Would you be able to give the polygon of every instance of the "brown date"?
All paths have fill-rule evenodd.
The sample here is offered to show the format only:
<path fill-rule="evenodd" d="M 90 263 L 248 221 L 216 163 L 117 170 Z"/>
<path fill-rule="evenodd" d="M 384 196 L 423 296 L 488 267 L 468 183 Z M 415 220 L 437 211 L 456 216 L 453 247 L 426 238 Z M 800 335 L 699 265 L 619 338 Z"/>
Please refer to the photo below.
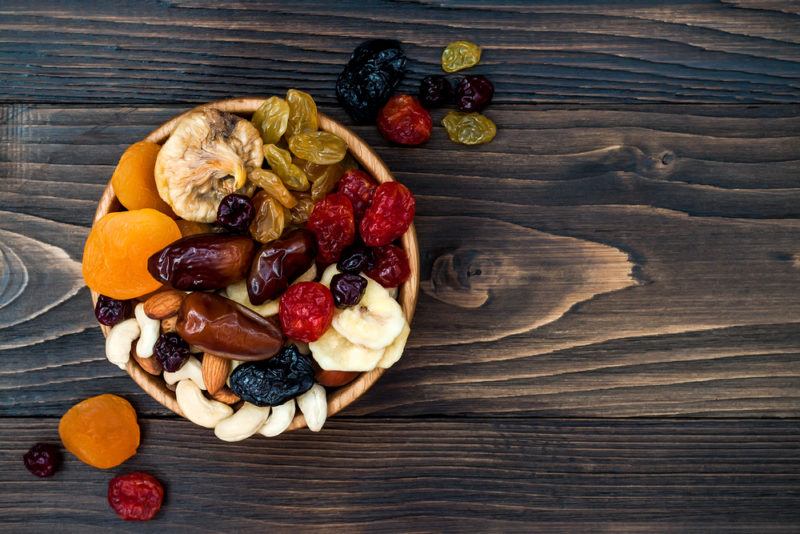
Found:
<path fill-rule="evenodd" d="M 185 237 L 174 242 L 150 257 L 148 261 L 148 270 L 155 279 L 168 284 L 175 289 L 184 290 L 210 290 L 223 288 L 245 277 L 253 256 L 256 244 L 250 237 L 218 234 L 200 234 Z"/>
<path fill-rule="evenodd" d="M 193 292 L 185 298 L 178 313 L 177 332 L 186 342 L 208 352 L 224 358 L 245 361 L 265 360 L 275 355 L 283 345 L 284 336 L 276 321 L 263 317 L 249 309 L 231 300 L 213 293 Z"/>
<path fill-rule="evenodd" d="M 258 305 L 275 298 L 286 290 L 291 280 L 311 267 L 316 253 L 316 242 L 312 233 L 304 229 L 296 229 L 286 234 L 283 238 L 265 245 L 255 254 L 247 281 L 248 296 L 252 304 Z"/>

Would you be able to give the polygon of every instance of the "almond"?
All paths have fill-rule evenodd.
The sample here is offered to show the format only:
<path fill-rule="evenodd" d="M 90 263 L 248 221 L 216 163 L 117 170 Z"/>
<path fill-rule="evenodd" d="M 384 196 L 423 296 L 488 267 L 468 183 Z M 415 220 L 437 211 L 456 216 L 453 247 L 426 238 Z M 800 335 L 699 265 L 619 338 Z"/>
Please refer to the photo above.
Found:
<path fill-rule="evenodd" d="M 202 369 L 203 379 L 209 394 L 213 395 L 219 391 L 226 383 L 231 366 L 229 360 L 210 353 L 204 353 L 202 361 Z"/>
<path fill-rule="evenodd" d="M 229 387 L 224 386 L 211 396 L 213 399 L 226 404 L 231 405 L 236 403 L 240 401 L 240 397 L 233 392 Z"/>
<path fill-rule="evenodd" d="M 143 370 L 152 375 L 160 375 L 162 371 L 162 367 L 159 361 L 154 356 L 147 358 L 140 357 L 135 351 L 132 351 L 132 355 L 134 359 Z"/>
<path fill-rule="evenodd" d="M 177 317 L 173 316 L 168 318 L 161 321 L 161 327 L 162 333 L 175 332 L 176 330 Z"/>
<path fill-rule="evenodd" d="M 153 319 L 162 320 L 176 315 L 186 294 L 181 291 L 172 289 L 157 293 L 149 298 L 144 304 L 144 311 L 147 316 Z"/>

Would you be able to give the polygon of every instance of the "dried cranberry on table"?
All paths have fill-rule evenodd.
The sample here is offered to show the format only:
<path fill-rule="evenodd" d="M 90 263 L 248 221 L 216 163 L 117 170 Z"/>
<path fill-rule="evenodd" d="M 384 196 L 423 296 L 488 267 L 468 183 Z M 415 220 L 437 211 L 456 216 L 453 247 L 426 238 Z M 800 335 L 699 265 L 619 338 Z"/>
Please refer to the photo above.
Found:
<path fill-rule="evenodd" d="M 436 108 L 446 105 L 451 100 L 453 93 L 452 87 L 449 81 L 445 76 L 436 75 L 427 76 L 422 79 L 420 84 L 419 95 L 420 102 L 427 108 Z"/>
<path fill-rule="evenodd" d="M 335 193 L 329 195 L 322 200 L 316 203 L 306 224 L 306 228 L 316 236 L 318 254 L 317 261 L 325 265 L 336 262 L 340 257 L 343 250 L 354 242 L 355 236 L 355 224 L 353 207 L 349 199 L 343 193 Z"/>
<path fill-rule="evenodd" d="M 412 223 L 415 212 L 415 200 L 410 190 L 398 182 L 388 182 L 380 185 L 376 190 L 372 202 L 360 224 L 360 234 L 365 244 L 369 246 L 381 246 L 386 245 L 403 235 Z"/>
<path fill-rule="evenodd" d="M 229 194 L 222 199 L 217 210 L 217 222 L 228 230 L 241 233 L 246 233 L 250 224 L 255 216 L 255 209 L 249 197 L 239 194 Z"/>
<path fill-rule="evenodd" d="M 367 247 L 362 244 L 358 244 L 348 248 L 343 253 L 341 258 L 337 263 L 337 267 L 339 271 L 354 274 L 371 269 L 374 263 L 373 249 Z"/>
<path fill-rule="evenodd" d="M 62 455 L 58 447 L 50 444 L 42 443 L 37 443 L 32 447 L 23 455 L 23 459 L 26 469 L 36 476 L 42 478 L 52 476 L 60 466 L 62 459 Z"/>
<path fill-rule="evenodd" d="M 406 281 L 409 277 L 411 272 L 408 257 L 404 249 L 394 245 L 386 245 L 374 249 L 375 259 L 374 266 L 367 270 L 365 274 L 379 283 L 384 287 L 389 288 L 397 287 Z"/>
<path fill-rule="evenodd" d="M 430 138 L 432 130 L 432 120 L 429 112 L 422 106 L 417 98 L 410 95 L 396 95 L 389 100 L 379 113 L 377 121 L 378 129 L 387 140 L 404 145 L 417 145 L 427 142 Z"/>
<path fill-rule="evenodd" d="M 456 85 L 456 94 L 455 98 L 457 107 L 460 111 L 467 112 L 477 112 L 481 111 L 491 102 L 494 92 L 494 86 L 486 77 L 479 75 L 466 76 Z"/>
<path fill-rule="evenodd" d="M 119 300 L 103 295 L 99 295 L 94 311 L 98 322 L 106 326 L 113 326 L 130 316 L 132 312 L 132 306 L 130 301 L 126 300 Z"/>
<path fill-rule="evenodd" d="M 233 371 L 230 377 L 231 390 L 243 400 L 257 406 L 277 406 L 309 390 L 314 385 L 314 367 L 310 358 L 301 354 L 293 344 L 282 348 L 280 352 L 270 359 L 256 362 L 247 362 L 240 365 Z"/>
<path fill-rule="evenodd" d="M 334 303 L 337 308 L 345 308 L 353 306 L 359 303 L 366 289 L 368 282 L 365 278 L 357 274 L 345 273 L 341 273 L 333 276 L 330 283 L 330 288 L 333 298 Z"/>
<path fill-rule="evenodd" d="M 161 335 L 156 342 L 154 349 L 154 356 L 163 367 L 164 371 L 171 372 L 175 372 L 179 370 L 189 358 L 190 352 L 190 346 L 181 336 L 174 332 L 169 332 Z"/>
<path fill-rule="evenodd" d="M 322 284 L 315 282 L 302 282 L 291 285 L 281 297 L 279 303 L 279 318 L 284 333 L 287 337 L 308 343 L 319 339 L 331 324 L 334 308 L 334 302 L 330 290 Z"/>
<path fill-rule="evenodd" d="M 360 221 L 371 202 L 377 185 L 370 175 L 363 171 L 356 169 L 348 169 L 339 180 L 338 185 L 337 192 L 344 194 L 351 202 L 353 208 L 356 221 Z"/>
<path fill-rule="evenodd" d="M 119 517 L 127 521 L 144 521 L 152 519 L 159 511 L 163 502 L 164 490 L 160 482 L 150 474 L 142 472 L 134 472 L 115 477 L 109 481 L 108 494 L 108 500 L 109 504 Z"/>

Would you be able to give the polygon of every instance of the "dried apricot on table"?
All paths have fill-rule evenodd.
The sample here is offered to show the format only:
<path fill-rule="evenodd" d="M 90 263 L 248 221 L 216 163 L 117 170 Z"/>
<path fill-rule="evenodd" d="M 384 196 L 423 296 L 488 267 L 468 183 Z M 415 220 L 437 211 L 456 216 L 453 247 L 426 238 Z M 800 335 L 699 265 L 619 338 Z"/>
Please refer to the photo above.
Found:
<path fill-rule="evenodd" d="M 134 408 L 124 398 L 111 394 L 103 394 L 80 401 L 62 416 L 59 425 L 59 435 L 66 449 L 88 465 L 103 469 L 114 467 L 121 464 L 135 454 L 140 442 L 140 432 Z"/>
<path fill-rule="evenodd" d="M 161 283 L 150 275 L 147 268 L 147 260 L 153 254 L 181 237 L 181 232 L 173 219 L 156 210 L 148 209 L 109 213 L 100 219 L 91 230 L 85 245 L 82 265 L 83 275 L 87 285 L 94 291 L 115 299 L 125 300 L 144 295 L 161 287 Z"/>
<path fill-rule="evenodd" d="M 112 186 L 117 197 L 122 205 L 129 210 L 148 208 L 155 209 L 171 217 L 175 216 L 169 205 L 159 196 L 154 175 L 155 163 L 161 147 L 157 144 L 149 141 L 139 141 L 128 147 L 120 158 L 111 179 Z"/>

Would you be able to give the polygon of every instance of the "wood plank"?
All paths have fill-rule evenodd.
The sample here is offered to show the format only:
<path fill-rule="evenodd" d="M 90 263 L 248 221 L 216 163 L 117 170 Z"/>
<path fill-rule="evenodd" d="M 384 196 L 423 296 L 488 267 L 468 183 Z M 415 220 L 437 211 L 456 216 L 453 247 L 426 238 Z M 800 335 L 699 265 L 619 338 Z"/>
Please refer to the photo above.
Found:
<path fill-rule="evenodd" d="M 143 420 L 144 442 L 138 454 L 124 466 L 106 471 L 91 469 L 67 454 L 64 470 L 48 481 L 33 478 L 24 468 L 19 456 L 36 440 L 57 441 L 57 419 L 0 419 L 0 483 L 4 489 L 0 507 L 0 526 L 16 531 L 38 531 L 67 524 L 83 530 L 173 531 L 192 526 L 203 531 L 231 531 L 289 527 L 403 532 L 480 530 L 569 532 L 582 531 L 692 532 L 791 531 L 800 522 L 800 423 L 796 420 L 632 421 L 523 419 L 427 420 L 381 419 L 371 421 L 336 418 L 319 435 L 304 431 L 269 439 L 259 438 L 233 444 L 220 443 L 209 431 L 183 421 Z M 126 527 L 110 512 L 105 497 L 108 479 L 117 473 L 140 469 L 152 472 L 167 484 L 167 501 L 156 523 Z"/>
<path fill-rule="evenodd" d="M 0 77 L 5 82 L 0 101 L 67 103 L 108 102 L 200 102 L 228 96 L 248 96 L 301 87 L 312 91 L 321 102 L 333 103 L 335 78 L 355 45 L 368 37 L 400 38 L 406 45 L 412 70 L 401 89 L 414 92 L 422 76 L 440 72 L 439 61 L 442 48 L 453 39 L 472 39 L 486 50 L 478 71 L 489 75 L 497 86 L 497 103 L 573 102 L 797 102 L 800 95 L 800 19 L 792 1 L 718 3 L 699 0 L 680 2 L 500 2 L 459 1 L 455 2 L 367 3 L 354 0 L 297 2 L 263 1 L 216 2 L 187 0 L 167 2 L 81 1 L 75 2 L 6 0 L 0 10 Z"/>
<path fill-rule="evenodd" d="M 371 126 L 356 129 L 417 195 L 423 281 L 421 299 L 406 357 L 346 414 L 405 415 L 501 413 L 576 416 L 700 415 L 709 416 L 800 416 L 800 349 L 798 283 L 800 279 L 800 183 L 795 165 L 800 157 L 800 106 L 769 106 L 696 106 L 494 107 L 490 112 L 501 127 L 495 143 L 469 150 L 452 145 L 438 126 L 428 146 L 410 149 L 388 146 Z M 0 336 L 0 413 L 8 415 L 58 415 L 78 399 L 99 391 L 117 391 L 134 397 L 143 413 L 164 414 L 103 358 L 102 339 L 94 324 L 86 290 L 80 289 L 79 260 L 95 203 L 123 148 L 181 107 L 110 108 L 15 105 L 0 108 L 0 238 L 4 261 L 0 279 Z M 339 117 L 342 111 L 323 105 L 323 111 Z"/>

